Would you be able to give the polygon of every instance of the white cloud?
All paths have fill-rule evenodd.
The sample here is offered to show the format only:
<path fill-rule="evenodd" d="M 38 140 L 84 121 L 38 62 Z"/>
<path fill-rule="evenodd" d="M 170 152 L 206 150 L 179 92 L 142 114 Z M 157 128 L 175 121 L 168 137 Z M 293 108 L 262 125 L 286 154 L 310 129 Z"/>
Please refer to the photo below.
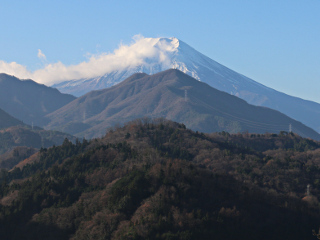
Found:
<path fill-rule="evenodd" d="M 116 70 L 120 70 L 134 66 L 138 66 L 142 64 L 151 65 L 155 62 L 159 62 L 164 66 L 168 66 L 171 62 L 171 55 L 175 52 L 178 45 L 176 39 L 146 38 L 140 35 L 133 36 L 133 42 L 129 45 L 124 45 L 120 44 L 119 48 L 112 53 L 108 54 L 104 53 L 90 56 L 88 60 L 75 65 L 67 66 L 60 62 L 48 64 L 43 68 L 33 71 L 35 72 L 28 71 L 26 67 L 14 62 L 8 63 L 0 60 L 0 71 L 23 79 L 28 78 L 47 85 L 51 85 L 62 81 L 83 78 L 90 78 L 100 76 Z M 38 57 L 42 60 L 46 60 L 46 57 L 39 48 L 38 53 Z M 152 62 L 150 59 L 156 60 Z"/>
<path fill-rule="evenodd" d="M 38 51 L 38 55 L 37 53 L 38 58 L 42 60 L 46 60 L 46 57 L 44 53 L 43 55 L 43 53 L 39 48 Z"/>
<path fill-rule="evenodd" d="M 32 73 L 28 71 L 26 67 L 22 65 L 18 64 L 15 62 L 8 63 L 0 60 L 0 73 L 5 73 L 10 75 L 14 75 L 19 78 L 30 78 L 32 77 Z"/>

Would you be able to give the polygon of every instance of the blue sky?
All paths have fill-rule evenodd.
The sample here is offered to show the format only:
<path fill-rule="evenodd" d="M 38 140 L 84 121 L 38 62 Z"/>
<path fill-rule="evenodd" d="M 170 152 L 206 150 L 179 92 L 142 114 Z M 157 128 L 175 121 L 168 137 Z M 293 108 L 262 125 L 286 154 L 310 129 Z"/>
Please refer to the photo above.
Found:
<path fill-rule="evenodd" d="M 320 0 L 287 0 L 254 0 L 168 1 L 164 0 L 160 1 L 71 1 L 32 1 L 0 0 L 0 64 L 15 62 L 30 71 L 34 71 L 43 68 L 47 64 L 60 62 L 67 66 L 74 65 L 87 60 L 91 54 L 111 53 L 121 44 L 131 44 L 133 35 L 140 34 L 146 37 L 176 37 L 216 61 L 232 69 L 265 85 L 288 94 L 315 101 L 320 102 L 320 51 Z"/>

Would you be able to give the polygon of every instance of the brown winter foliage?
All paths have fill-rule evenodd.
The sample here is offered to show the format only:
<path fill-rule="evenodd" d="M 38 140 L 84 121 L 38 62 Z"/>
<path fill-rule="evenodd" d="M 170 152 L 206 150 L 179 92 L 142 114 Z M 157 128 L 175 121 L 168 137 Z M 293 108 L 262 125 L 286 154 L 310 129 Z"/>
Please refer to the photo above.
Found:
<path fill-rule="evenodd" d="M 120 127 L 111 128 L 102 139 L 72 143 L 66 140 L 61 146 L 40 150 L 40 160 L 9 172 L 1 171 L 0 233 L 1 239 L 316 239 L 311 231 L 320 225 L 319 209 L 320 159 L 319 143 L 290 133 L 256 135 L 252 134 L 241 134 L 231 135 L 225 132 L 207 135 L 186 129 L 184 125 L 160 119 L 139 119 Z M 308 195 L 306 186 L 310 184 Z"/>

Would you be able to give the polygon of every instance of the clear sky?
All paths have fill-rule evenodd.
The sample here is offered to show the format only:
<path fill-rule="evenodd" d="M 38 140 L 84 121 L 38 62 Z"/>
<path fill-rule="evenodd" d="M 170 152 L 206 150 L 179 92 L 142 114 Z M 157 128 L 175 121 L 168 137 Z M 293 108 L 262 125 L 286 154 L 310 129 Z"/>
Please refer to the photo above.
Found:
<path fill-rule="evenodd" d="M 190 1 L 144 0 L 128 1 L 118 0 L 90 1 L 74 0 L 36 1 L 0 0 L 0 65 L 13 62 L 23 66 L 31 72 L 43 68 L 48 64 L 60 62 L 67 66 L 74 65 L 87 60 L 91 54 L 111 53 L 121 44 L 131 44 L 133 35 L 140 34 L 146 37 L 176 37 L 216 61 L 250 78 L 267 86 L 286 93 L 306 99 L 320 102 L 320 0 L 222 0 Z"/>

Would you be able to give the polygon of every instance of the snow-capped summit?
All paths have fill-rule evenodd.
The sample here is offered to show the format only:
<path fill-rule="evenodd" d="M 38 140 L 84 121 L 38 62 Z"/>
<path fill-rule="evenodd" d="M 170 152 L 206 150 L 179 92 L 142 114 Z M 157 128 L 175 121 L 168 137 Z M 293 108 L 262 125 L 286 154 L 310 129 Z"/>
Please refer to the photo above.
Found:
<path fill-rule="evenodd" d="M 133 74 L 139 72 L 143 72 L 149 74 L 157 73 L 174 67 L 179 50 L 180 41 L 176 38 L 142 38 L 138 39 L 137 38 L 135 43 L 129 46 L 124 45 L 115 50 L 113 54 L 102 56 L 97 59 L 102 63 L 97 72 L 102 72 L 101 68 L 105 68 L 104 73 L 95 77 L 90 77 L 65 81 L 52 86 L 57 88 L 62 92 L 72 94 L 76 96 L 80 96 L 92 90 L 96 90 L 106 88 L 114 85 L 122 81 Z"/>
<path fill-rule="evenodd" d="M 171 68 L 180 70 L 198 80 L 205 82 L 214 87 L 241 97 L 240 86 L 244 82 L 250 82 L 253 86 L 258 85 L 261 87 L 263 86 L 229 69 L 200 53 L 179 39 L 173 37 L 171 38 L 143 38 L 137 39 L 135 43 L 129 46 L 122 46 L 113 53 L 102 57 L 106 65 L 104 74 L 93 77 L 71 80 L 62 82 L 52 86 L 57 88 L 62 92 L 80 96 L 92 90 L 96 90 L 106 88 L 116 84 L 122 81 L 133 74 L 139 72 L 143 72 L 149 74 L 154 74 Z M 102 72 L 100 65 L 98 72 Z M 108 63 L 105 59 L 110 58 Z"/>
<path fill-rule="evenodd" d="M 96 73 L 95 77 L 88 77 L 66 81 L 53 85 L 62 92 L 80 96 L 92 90 L 96 90 L 106 88 L 114 85 L 122 81 L 137 72 L 143 72 L 150 75 L 172 68 L 177 69 L 191 76 L 200 81 L 204 82 L 217 89 L 239 97 L 254 105 L 269 107 L 278 110 L 295 119 L 298 120 L 320 132 L 320 125 L 318 119 L 320 119 L 320 104 L 313 102 L 290 96 L 267 87 L 228 68 L 211 59 L 180 40 L 176 38 L 136 38 L 134 43 L 128 46 L 122 45 L 111 54 L 104 55 L 94 59 L 94 63 L 86 67 L 90 66 L 90 76 Z"/>

